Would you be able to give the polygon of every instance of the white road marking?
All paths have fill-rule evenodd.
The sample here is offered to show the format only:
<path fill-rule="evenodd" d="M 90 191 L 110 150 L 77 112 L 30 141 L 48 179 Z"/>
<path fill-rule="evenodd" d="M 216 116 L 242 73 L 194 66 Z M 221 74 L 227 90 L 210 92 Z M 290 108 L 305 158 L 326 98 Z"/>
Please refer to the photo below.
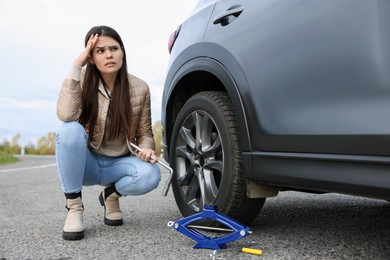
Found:
<path fill-rule="evenodd" d="M 0 174 L 2 172 L 12 172 L 16 171 L 29 170 L 43 168 L 51 167 L 56 166 L 56 163 L 52 163 L 54 164 L 50 164 L 38 166 L 29 167 L 21 168 L 10 169 L 0 170 Z"/>

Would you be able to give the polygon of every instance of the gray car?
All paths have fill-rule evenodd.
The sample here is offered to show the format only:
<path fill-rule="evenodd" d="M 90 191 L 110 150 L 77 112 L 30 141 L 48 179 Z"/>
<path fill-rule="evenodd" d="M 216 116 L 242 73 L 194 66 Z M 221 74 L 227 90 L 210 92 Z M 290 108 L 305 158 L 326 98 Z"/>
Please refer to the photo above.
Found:
<path fill-rule="evenodd" d="M 189 18 L 182 23 L 170 38 L 169 45 L 171 55 L 163 93 L 162 114 L 164 156 L 174 170 L 172 185 L 176 202 L 184 217 L 202 211 L 205 205 L 216 205 L 221 212 L 249 225 L 255 219 L 267 198 L 287 190 L 321 193 L 332 192 L 390 200 L 390 1 L 386 0 L 204 0 L 199 2 Z"/>

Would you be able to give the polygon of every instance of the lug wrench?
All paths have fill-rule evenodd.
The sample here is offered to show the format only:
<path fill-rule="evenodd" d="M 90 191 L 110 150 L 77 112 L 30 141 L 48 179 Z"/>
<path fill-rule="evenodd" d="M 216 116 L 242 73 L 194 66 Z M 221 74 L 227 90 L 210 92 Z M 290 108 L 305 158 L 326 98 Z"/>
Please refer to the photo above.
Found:
<path fill-rule="evenodd" d="M 159 160 L 157 160 L 157 164 L 158 163 L 169 171 L 169 173 L 170 173 L 168 178 L 163 189 L 162 195 L 165 196 L 167 196 L 171 183 L 173 175 L 173 170 L 168 164 L 163 162 Z M 131 146 L 138 151 L 141 151 L 141 148 L 134 144 L 135 143 L 130 143 Z M 156 157 L 152 156 L 152 159 L 156 159 Z"/>

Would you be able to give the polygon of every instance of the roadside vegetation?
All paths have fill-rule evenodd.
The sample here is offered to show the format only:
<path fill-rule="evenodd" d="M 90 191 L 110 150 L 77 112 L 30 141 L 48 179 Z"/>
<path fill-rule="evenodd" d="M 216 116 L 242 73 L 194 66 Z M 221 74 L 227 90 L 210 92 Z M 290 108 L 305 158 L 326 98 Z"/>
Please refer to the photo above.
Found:
<path fill-rule="evenodd" d="M 11 163 L 17 162 L 19 159 L 7 153 L 0 151 L 0 165 L 3 165 Z"/>
<path fill-rule="evenodd" d="M 45 136 L 43 136 L 34 142 L 30 140 L 23 148 L 20 144 L 21 136 L 22 135 L 18 134 L 11 138 L 11 140 L 4 139 L 0 145 L 0 166 L 8 163 L 18 162 L 18 158 L 14 157 L 13 155 L 21 154 L 26 155 L 55 155 L 56 134 L 54 132 L 50 132 Z M 156 145 L 155 149 L 157 157 L 161 156 L 162 144 L 162 130 L 161 123 L 162 122 L 158 121 L 153 124 L 153 129 L 154 137 Z"/>

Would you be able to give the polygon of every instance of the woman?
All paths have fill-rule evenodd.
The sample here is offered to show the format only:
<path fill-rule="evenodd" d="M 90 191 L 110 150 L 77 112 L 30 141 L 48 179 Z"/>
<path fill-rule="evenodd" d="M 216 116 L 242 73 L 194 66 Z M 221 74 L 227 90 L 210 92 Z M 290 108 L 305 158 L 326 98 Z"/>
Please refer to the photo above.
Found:
<path fill-rule="evenodd" d="M 57 116 L 63 123 L 57 135 L 56 156 L 62 190 L 65 194 L 68 212 L 63 230 L 63 238 L 67 240 L 78 240 L 84 238 L 83 223 L 83 206 L 81 193 L 83 185 L 100 185 L 105 186 L 99 197 L 99 201 L 104 208 L 104 224 L 116 226 L 123 224 L 123 219 L 119 204 L 119 198 L 123 196 L 144 194 L 153 190 L 158 186 L 160 179 L 159 167 L 155 164 L 154 141 L 151 126 L 150 95 L 148 86 L 144 81 L 127 73 L 126 53 L 123 43 L 118 33 L 112 28 L 105 26 L 98 26 L 92 28 L 87 34 L 85 40 L 85 49 L 74 62 L 69 76 L 64 80 L 57 103 Z M 141 151 L 133 151 L 130 145 L 131 141 L 141 147 Z"/>

